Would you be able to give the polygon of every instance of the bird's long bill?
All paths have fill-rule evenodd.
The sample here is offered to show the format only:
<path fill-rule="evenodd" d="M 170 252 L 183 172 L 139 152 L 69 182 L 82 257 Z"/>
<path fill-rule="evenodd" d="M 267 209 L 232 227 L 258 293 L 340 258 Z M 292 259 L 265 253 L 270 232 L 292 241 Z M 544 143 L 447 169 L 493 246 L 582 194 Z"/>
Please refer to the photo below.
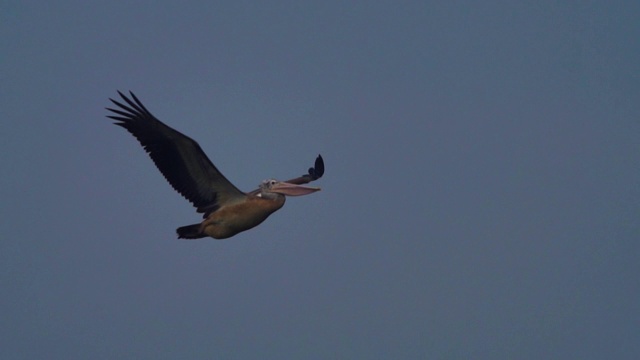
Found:
<path fill-rule="evenodd" d="M 316 187 L 311 187 L 299 185 L 283 182 L 279 182 L 271 187 L 270 191 L 274 192 L 289 196 L 298 196 L 305 195 L 321 190 L 320 188 Z"/>

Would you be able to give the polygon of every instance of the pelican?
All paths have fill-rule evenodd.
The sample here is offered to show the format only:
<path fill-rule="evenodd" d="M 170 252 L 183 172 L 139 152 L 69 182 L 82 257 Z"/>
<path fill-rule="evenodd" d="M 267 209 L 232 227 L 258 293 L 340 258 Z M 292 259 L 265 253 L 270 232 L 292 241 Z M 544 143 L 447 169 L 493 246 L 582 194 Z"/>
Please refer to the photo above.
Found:
<path fill-rule="evenodd" d="M 106 116 L 117 121 L 113 124 L 123 127 L 138 140 L 170 185 L 196 208 L 198 213 L 204 213 L 202 222 L 177 228 L 178 239 L 200 239 L 208 236 L 217 239 L 225 239 L 252 228 L 260 224 L 270 215 L 281 208 L 285 202 L 285 196 L 300 196 L 319 191 L 319 187 L 310 187 L 301 185 L 320 179 L 324 172 L 324 163 L 320 154 L 316 159 L 314 166 L 309 169 L 307 174 L 285 181 L 280 181 L 273 179 L 264 180 L 257 189 L 247 193 L 241 191 L 222 175 L 206 155 L 196 141 L 166 125 L 151 114 L 134 94 L 130 92 L 131 99 L 119 91 L 117 92 L 125 103 L 109 98 L 119 108 L 105 108 L 113 113 Z"/>

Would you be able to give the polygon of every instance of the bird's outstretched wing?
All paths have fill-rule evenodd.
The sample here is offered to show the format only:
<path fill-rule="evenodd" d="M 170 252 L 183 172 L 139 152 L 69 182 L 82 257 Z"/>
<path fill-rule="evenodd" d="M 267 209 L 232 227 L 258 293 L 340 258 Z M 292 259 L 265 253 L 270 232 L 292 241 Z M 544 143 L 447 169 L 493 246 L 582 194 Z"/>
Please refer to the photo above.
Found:
<path fill-rule="evenodd" d="M 173 188 L 193 204 L 198 212 L 211 213 L 227 202 L 231 202 L 244 198 L 246 195 L 227 180 L 208 158 L 196 141 L 175 130 L 161 122 L 149 112 L 131 91 L 131 99 L 117 91 L 126 104 L 110 99 L 118 108 L 106 108 L 115 114 L 106 116 L 117 121 L 115 124 L 124 128 L 132 134 L 140 143 L 149 155 L 157 167 Z"/>
<path fill-rule="evenodd" d="M 284 181 L 285 182 L 293 184 L 305 184 L 316 180 L 322 177 L 324 173 L 324 164 L 322 156 L 319 154 L 315 161 L 314 167 L 308 168 L 308 174 L 306 174 L 296 178 Z"/>

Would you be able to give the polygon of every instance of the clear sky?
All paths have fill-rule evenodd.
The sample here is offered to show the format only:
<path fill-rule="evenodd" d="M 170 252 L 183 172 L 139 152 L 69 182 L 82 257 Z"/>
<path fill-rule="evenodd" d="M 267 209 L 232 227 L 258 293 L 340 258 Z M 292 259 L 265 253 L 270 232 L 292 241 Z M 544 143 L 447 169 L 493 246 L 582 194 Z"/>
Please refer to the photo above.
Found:
<path fill-rule="evenodd" d="M 5 1 L 0 6 L 0 186 L 0 359 L 558 359 L 639 359 L 640 347 L 640 3 L 636 1 L 414 1 L 312 1 L 251 2 L 234 0 L 217 2 Z M 117 96 L 116 90 L 134 91 L 152 113 L 171 126 L 196 139 L 215 164 L 239 188 L 249 191 L 265 178 L 286 179 L 303 174 L 320 152 L 327 166 L 320 193 L 288 200 L 283 208 L 258 227 L 227 240 L 177 241 L 174 228 L 199 221 L 200 215 L 167 184 L 134 138 L 106 118 L 109 97 Z"/>

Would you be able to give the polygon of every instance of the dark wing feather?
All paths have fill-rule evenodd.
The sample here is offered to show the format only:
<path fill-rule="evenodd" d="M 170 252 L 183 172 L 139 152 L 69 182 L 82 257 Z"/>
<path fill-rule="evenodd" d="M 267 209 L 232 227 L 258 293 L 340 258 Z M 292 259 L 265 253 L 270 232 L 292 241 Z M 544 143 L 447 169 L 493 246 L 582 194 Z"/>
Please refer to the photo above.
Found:
<path fill-rule="evenodd" d="M 193 204 L 199 212 L 209 213 L 216 210 L 225 202 L 237 200 L 247 196 L 224 177 L 208 158 L 197 142 L 161 122 L 149 112 L 132 92 L 130 93 L 132 100 L 117 91 L 126 104 L 110 99 L 119 109 L 106 108 L 115 114 L 106 116 L 117 121 L 115 124 L 124 128 L 132 134 L 141 144 L 163 175 L 173 188 Z"/>
<path fill-rule="evenodd" d="M 324 173 L 324 165 L 323 158 L 319 154 L 315 161 L 314 167 L 308 168 L 308 174 L 292 179 L 286 181 L 284 182 L 295 184 L 305 184 L 316 180 L 322 177 Z"/>

